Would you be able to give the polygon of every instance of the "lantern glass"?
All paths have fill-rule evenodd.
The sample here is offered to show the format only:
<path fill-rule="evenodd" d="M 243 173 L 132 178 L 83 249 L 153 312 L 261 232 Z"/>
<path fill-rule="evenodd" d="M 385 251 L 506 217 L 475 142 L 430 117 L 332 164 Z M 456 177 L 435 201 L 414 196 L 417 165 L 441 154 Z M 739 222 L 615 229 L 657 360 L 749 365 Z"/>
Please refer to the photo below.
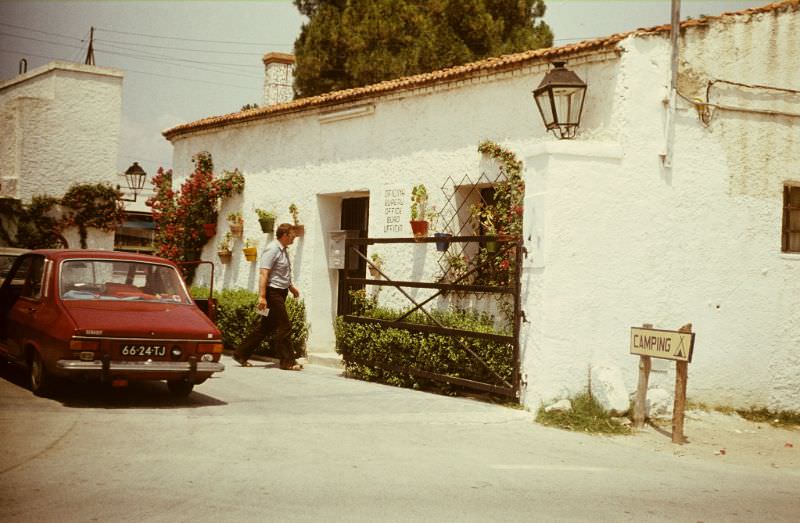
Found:
<path fill-rule="evenodd" d="M 564 62 L 556 62 L 554 68 L 546 74 L 538 88 L 533 92 L 535 100 L 546 129 L 552 131 L 560 138 L 574 138 L 580 120 L 586 89 L 586 85 L 575 73 L 564 68 Z"/>
<path fill-rule="evenodd" d="M 126 182 L 129 189 L 135 193 L 141 190 L 144 186 L 146 175 L 145 171 L 138 165 L 138 162 L 134 162 L 127 170 L 125 173 Z"/>

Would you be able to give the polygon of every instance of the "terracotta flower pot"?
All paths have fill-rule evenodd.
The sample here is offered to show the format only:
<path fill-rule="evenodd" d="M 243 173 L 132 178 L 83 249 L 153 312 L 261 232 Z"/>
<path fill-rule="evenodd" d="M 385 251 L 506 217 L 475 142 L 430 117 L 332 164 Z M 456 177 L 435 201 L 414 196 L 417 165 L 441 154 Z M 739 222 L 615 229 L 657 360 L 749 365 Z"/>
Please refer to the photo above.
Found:
<path fill-rule="evenodd" d="M 428 233 L 428 222 L 424 220 L 411 220 L 410 222 L 413 233 L 415 237 L 426 237 Z"/>
<path fill-rule="evenodd" d="M 229 250 L 218 250 L 217 253 L 222 263 L 226 263 L 230 260 L 232 256 L 232 252 Z"/>
<path fill-rule="evenodd" d="M 240 238 L 242 237 L 243 229 L 243 224 L 241 223 L 231 223 L 230 226 L 230 231 L 233 236 Z"/>
<path fill-rule="evenodd" d="M 297 238 L 298 237 L 302 237 L 304 236 L 305 228 L 303 224 L 299 224 L 297 225 L 293 225 L 291 226 L 291 230 Z"/>
<path fill-rule="evenodd" d="M 241 249 L 243 252 L 247 261 L 251 262 L 256 261 L 257 257 L 257 248 L 255 247 L 249 247 Z"/>
<path fill-rule="evenodd" d="M 203 226 L 204 232 L 207 238 L 209 238 L 213 237 L 216 233 L 216 223 L 204 223 Z"/>

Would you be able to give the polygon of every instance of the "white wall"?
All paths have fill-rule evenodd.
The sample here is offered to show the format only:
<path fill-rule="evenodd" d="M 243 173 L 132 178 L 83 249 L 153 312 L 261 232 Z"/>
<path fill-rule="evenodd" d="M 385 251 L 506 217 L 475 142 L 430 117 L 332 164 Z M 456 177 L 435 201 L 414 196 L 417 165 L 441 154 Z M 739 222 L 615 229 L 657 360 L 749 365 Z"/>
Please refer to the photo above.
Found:
<path fill-rule="evenodd" d="M 74 183 L 92 183 L 107 182 L 114 185 L 119 183 L 116 167 L 119 143 L 122 93 L 122 72 L 111 69 L 64 62 L 53 62 L 0 83 L 0 196 L 13 198 L 28 202 L 35 195 L 61 197 Z M 88 247 L 113 249 L 113 234 L 95 229 L 88 229 Z M 80 247 L 76 229 L 64 232 L 70 247 Z"/>
<path fill-rule="evenodd" d="M 53 62 L 0 84 L 0 185 L 0 194 L 28 201 L 32 196 L 42 194 L 61 196 L 73 182 L 87 183 L 107 182 L 116 184 L 116 162 L 118 150 L 121 115 L 122 73 L 112 69 L 62 62 Z"/>
<path fill-rule="evenodd" d="M 689 368 L 689 396 L 697 400 L 740 406 L 758 404 L 776 408 L 800 408 L 800 319 L 800 256 L 780 254 L 781 190 L 783 180 L 798 179 L 797 119 L 718 110 L 706 128 L 693 107 L 681 101 L 676 117 L 673 168 L 663 168 L 665 105 L 669 75 L 668 35 L 631 37 L 622 43 L 622 54 L 593 55 L 567 63 L 589 84 L 582 127 L 575 141 L 559 141 L 545 134 L 530 94 L 545 72 L 544 65 L 457 84 L 394 94 L 374 101 L 374 112 L 364 117 L 322 123 L 315 111 L 175 138 L 174 164 L 177 175 L 191 173 L 191 155 L 203 150 L 211 151 L 218 171 L 238 167 L 246 177 L 246 194 L 227 203 L 220 216 L 240 207 L 246 214 L 246 236 L 259 235 L 253 207 L 273 208 L 281 214 L 278 221 L 289 221 L 288 204 L 298 203 L 307 233 L 294 247 L 296 277 L 307 304 L 312 324 L 309 345 L 311 351 L 332 350 L 332 312 L 335 307 L 335 272 L 326 269 L 326 231 L 338 224 L 339 198 L 357 193 L 370 195 L 370 235 L 383 235 L 383 193 L 388 188 L 405 188 L 408 198 L 413 184 L 425 183 L 439 206 L 445 197 L 437 188 L 468 175 L 474 179 L 487 167 L 475 148 L 485 138 L 507 145 L 525 162 L 527 235 L 531 233 L 523 286 L 528 323 L 523 326 L 522 369 L 528 383 L 523 400 L 529 408 L 585 388 L 590 364 L 611 363 L 621 367 L 632 391 L 635 385 L 637 358 L 628 353 L 628 328 L 646 323 L 671 330 L 691 321 L 697 334 L 694 359 Z M 797 88 L 798 52 L 797 40 L 798 10 L 753 16 L 748 23 L 733 24 L 729 17 L 687 30 L 682 38 L 681 88 L 694 98 L 709 78 Z M 423 247 L 377 246 L 392 277 L 426 278 L 435 272 L 433 244 Z M 223 285 L 255 288 L 255 265 L 243 262 L 237 251 L 231 264 L 220 267 Z M 727 92 L 726 103 L 761 104 L 800 114 L 797 98 Z M 672 387 L 671 365 L 656 362 L 653 383 Z M 208 244 L 203 258 L 216 259 L 214 245 Z"/>
<path fill-rule="evenodd" d="M 700 121 L 694 107 L 682 100 L 677 107 L 673 169 L 663 168 L 658 157 L 663 148 L 664 97 L 669 74 L 669 48 L 665 39 L 653 37 L 625 40 L 615 92 L 616 120 L 621 122 L 619 141 L 589 144 L 576 141 L 549 148 L 539 146 L 525 155 L 529 195 L 539 192 L 546 230 L 543 265 L 526 269 L 529 319 L 525 357 L 529 385 L 526 403 L 533 406 L 585 388 L 590 364 L 608 362 L 623 367 L 629 390 L 635 389 L 638 359 L 628 354 L 628 328 L 646 323 L 670 330 L 691 321 L 696 337 L 694 358 L 689 367 L 688 395 L 706 403 L 741 406 L 764 405 L 774 409 L 800 409 L 800 314 L 800 255 L 780 254 L 782 188 L 784 180 L 799 180 L 798 118 L 718 110 L 707 127 Z M 682 40 L 680 89 L 691 98 L 705 96 L 706 81 L 718 79 L 779 87 L 798 88 L 798 15 L 789 16 L 759 15 L 749 24 L 712 24 L 708 30 L 689 32 Z M 738 107 L 800 113 L 800 96 L 750 89 L 725 87 L 723 104 Z M 674 389 L 674 364 L 659 360 L 650 383 Z"/>

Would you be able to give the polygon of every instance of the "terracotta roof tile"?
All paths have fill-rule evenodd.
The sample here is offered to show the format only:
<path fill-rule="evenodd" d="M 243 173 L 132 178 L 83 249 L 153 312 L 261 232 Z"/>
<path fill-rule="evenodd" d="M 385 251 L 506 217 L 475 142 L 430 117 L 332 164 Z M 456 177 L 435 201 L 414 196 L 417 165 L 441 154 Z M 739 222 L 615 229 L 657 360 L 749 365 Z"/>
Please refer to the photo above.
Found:
<path fill-rule="evenodd" d="M 670 31 L 670 24 L 644 28 L 557 47 L 543 48 L 495 57 L 426 73 L 389 80 L 366 86 L 336 91 L 283 103 L 219 116 L 214 116 L 170 128 L 161 133 L 169 140 L 187 134 L 208 129 L 268 118 L 274 115 L 290 114 L 311 108 L 322 108 L 404 90 L 425 87 L 470 78 L 480 74 L 489 74 L 505 70 L 511 70 L 550 61 L 556 58 L 596 51 L 616 49 L 619 42 L 628 37 L 656 35 Z M 708 25 L 709 21 L 732 16 L 749 15 L 800 8 L 800 0 L 787 0 L 754 8 L 708 17 L 683 21 L 680 27 L 685 28 Z"/>

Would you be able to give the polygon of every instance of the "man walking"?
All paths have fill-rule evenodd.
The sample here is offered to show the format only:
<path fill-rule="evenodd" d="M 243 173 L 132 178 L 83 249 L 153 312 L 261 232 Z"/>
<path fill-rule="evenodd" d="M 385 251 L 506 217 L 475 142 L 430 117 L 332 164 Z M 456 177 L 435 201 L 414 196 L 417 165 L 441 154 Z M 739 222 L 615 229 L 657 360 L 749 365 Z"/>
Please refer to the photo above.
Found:
<path fill-rule="evenodd" d="M 292 283 L 291 265 L 286 248 L 293 243 L 295 236 L 289 223 L 282 223 L 277 228 L 275 238 L 263 252 L 260 259 L 259 282 L 258 290 L 259 296 L 257 307 L 261 314 L 254 328 L 236 350 L 233 357 L 242 366 L 251 366 L 248 360 L 253 351 L 257 348 L 271 331 L 273 346 L 280 357 L 280 368 L 286 370 L 301 370 L 302 366 L 295 360 L 290 341 L 291 323 L 286 310 L 285 300 L 290 291 L 296 300 L 301 293 Z"/>

